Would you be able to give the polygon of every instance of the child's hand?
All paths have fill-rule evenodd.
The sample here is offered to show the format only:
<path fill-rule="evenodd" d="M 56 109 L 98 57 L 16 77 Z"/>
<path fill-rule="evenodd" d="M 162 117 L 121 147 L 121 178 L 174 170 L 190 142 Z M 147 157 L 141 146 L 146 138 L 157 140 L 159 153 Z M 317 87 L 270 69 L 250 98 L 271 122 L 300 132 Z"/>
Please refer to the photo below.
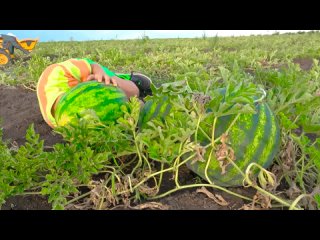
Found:
<path fill-rule="evenodd" d="M 98 64 L 93 64 L 92 67 L 92 74 L 89 75 L 87 79 L 87 81 L 94 80 L 98 80 L 96 81 L 100 82 L 104 81 L 106 85 L 113 84 L 113 86 L 117 86 L 117 82 L 116 79 L 109 76 L 108 76 Z"/>

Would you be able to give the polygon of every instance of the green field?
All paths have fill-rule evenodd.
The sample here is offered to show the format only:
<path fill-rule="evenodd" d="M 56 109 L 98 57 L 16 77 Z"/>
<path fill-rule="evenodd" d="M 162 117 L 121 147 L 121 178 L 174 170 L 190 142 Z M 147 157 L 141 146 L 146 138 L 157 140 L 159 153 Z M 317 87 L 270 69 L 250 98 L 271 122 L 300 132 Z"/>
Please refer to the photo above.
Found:
<path fill-rule="evenodd" d="M 138 103 L 133 101 L 119 126 L 109 126 L 93 132 L 86 129 L 86 123 L 80 121 L 80 127 L 59 130 L 66 142 L 54 145 L 52 151 L 45 151 L 42 142 L 31 127 L 28 131 L 26 144 L 12 150 L 8 141 L 0 143 L 0 203 L 4 204 L 8 197 L 24 194 L 41 194 L 47 196 L 54 209 L 62 209 L 79 200 L 82 207 L 85 201 L 93 209 L 108 209 L 120 203 L 127 203 L 135 200 L 158 199 L 170 193 L 187 188 L 205 186 L 209 189 L 218 189 L 245 200 L 244 209 L 253 208 L 320 209 L 320 64 L 320 32 L 309 32 L 301 34 L 286 34 L 265 36 L 200 38 L 196 39 L 149 39 L 97 41 L 79 42 L 40 42 L 28 57 L 18 51 L 14 63 L 0 67 L 0 86 L 18 86 L 33 91 L 41 74 L 48 65 L 72 58 L 89 58 L 117 73 L 141 72 L 151 77 L 156 87 L 168 82 L 169 88 L 160 88 L 156 95 L 166 94 L 167 89 L 172 90 L 172 100 L 182 105 L 190 101 L 186 87 L 194 93 L 210 93 L 219 88 L 229 86 L 233 89 L 242 84 L 244 98 L 253 85 L 264 89 L 267 93 L 266 100 L 279 122 L 281 130 L 281 146 L 271 168 L 262 175 L 246 183 L 258 193 L 254 196 L 239 194 L 234 191 L 197 178 L 188 186 L 181 186 L 177 180 L 181 161 L 181 149 L 196 148 L 186 140 L 201 117 L 201 113 L 194 109 L 195 118 L 185 119 L 177 114 L 165 124 L 155 121 L 162 129 L 160 134 L 155 126 L 140 132 L 136 132 L 139 110 Z M 162 180 L 162 172 L 174 173 L 175 185 L 168 193 L 159 191 Z M 165 143 L 170 141 L 173 135 L 178 136 L 169 149 Z M 101 181 L 96 180 L 97 173 L 106 174 Z M 80 186 L 86 186 L 90 191 L 79 191 Z M 118 161 L 125 157 L 129 163 Z M 183 84 L 170 84 L 176 81 Z M 181 98 L 177 97 L 181 92 Z"/>

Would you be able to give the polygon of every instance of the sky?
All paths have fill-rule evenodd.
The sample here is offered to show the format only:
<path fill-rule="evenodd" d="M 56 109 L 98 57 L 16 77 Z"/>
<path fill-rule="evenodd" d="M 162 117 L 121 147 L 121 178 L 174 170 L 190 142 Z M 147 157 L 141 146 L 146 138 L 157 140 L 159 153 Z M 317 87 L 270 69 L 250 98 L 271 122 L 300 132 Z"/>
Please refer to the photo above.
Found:
<path fill-rule="evenodd" d="M 15 35 L 18 39 L 29 38 L 39 38 L 41 42 L 54 41 L 70 41 L 71 39 L 75 41 L 100 40 L 105 40 L 116 39 L 120 40 L 127 39 L 137 39 L 147 35 L 150 38 L 187 38 L 202 37 L 204 34 L 208 37 L 212 37 L 217 36 L 221 37 L 228 36 L 244 36 L 264 34 L 272 34 L 276 32 L 282 33 L 291 32 L 308 31 L 312 30 L 0 30 L 0 34 L 6 34 L 11 33 Z"/>

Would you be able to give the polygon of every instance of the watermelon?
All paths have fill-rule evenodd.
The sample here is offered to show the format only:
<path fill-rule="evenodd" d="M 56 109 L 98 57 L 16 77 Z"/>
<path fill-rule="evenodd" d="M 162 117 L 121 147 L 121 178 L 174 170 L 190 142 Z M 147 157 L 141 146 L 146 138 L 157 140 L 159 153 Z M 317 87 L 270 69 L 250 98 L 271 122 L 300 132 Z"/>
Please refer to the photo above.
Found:
<path fill-rule="evenodd" d="M 127 98 L 125 93 L 119 88 L 109 85 L 95 81 L 86 81 L 78 84 L 63 95 L 59 101 L 55 113 L 55 118 L 58 126 L 63 126 L 73 121 L 78 116 L 84 116 L 83 114 L 88 110 L 93 110 L 99 118 L 102 123 L 115 122 L 119 117 L 123 116 L 123 112 L 121 111 L 120 107 L 127 102 Z"/>
<path fill-rule="evenodd" d="M 265 168 L 270 167 L 277 152 L 278 152 L 280 145 L 280 131 L 279 126 L 274 114 L 270 109 L 267 103 L 256 103 L 256 114 L 241 114 L 229 131 L 227 138 L 227 145 L 231 147 L 234 152 L 234 163 L 244 172 L 249 164 L 254 162 Z M 216 184 L 222 186 L 241 186 L 243 183 L 243 177 L 235 167 L 231 164 L 226 165 L 225 172 L 223 173 L 218 160 L 212 158 L 209 165 L 207 174 L 210 180 Z M 206 149 L 206 153 L 204 155 L 205 162 L 197 161 L 195 162 L 191 161 L 187 162 L 187 167 L 200 176 L 205 179 L 205 169 L 211 148 L 211 146 Z M 236 116 L 237 115 L 229 115 L 218 118 L 215 130 L 215 138 L 220 137 L 228 128 Z M 211 136 L 213 119 L 213 116 L 210 116 L 201 123 L 200 125 L 209 136 Z M 199 133 L 199 137 L 198 138 L 202 146 L 209 144 L 209 140 Z M 257 170 L 253 173 L 257 174 Z"/>
<path fill-rule="evenodd" d="M 278 123 L 273 113 L 266 102 L 255 103 L 256 110 L 256 114 L 241 114 L 229 132 L 227 142 L 234 152 L 234 163 L 244 172 L 249 164 L 254 162 L 266 168 L 270 167 L 277 152 L 280 146 L 280 131 Z M 223 174 L 218 160 L 212 158 L 208 168 L 208 177 L 215 183 L 221 186 L 241 186 L 244 178 L 232 164 L 227 164 Z M 165 95 L 162 99 L 151 99 L 145 103 L 144 108 L 142 109 L 139 122 L 141 127 L 146 126 L 147 122 L 155 118 L 160 119 L 164 121 L 172 107 Z M 206 180 L 204 172 L 211 148 L 211 146 L 206 149 L 204 156 L 205 162 L 191 160 L 186 164 L 189 169 Z M 216 121 L 215 138 L 220 137 L 228 128 L 236 116 L 236 114 L 221 117 Z M 207 135 L 211 137 L 212 131 L 213 115 L 209 115 L 200 125 Z M 200 145 L 205 146 L 211 142 L 199 130 L 197 138 Z M 225 89 L 218 89 L 219 93 L 225 94 Z M 182 159 L 186 159 L 190 154 L 183 155 Z M 207 108 L 207 113 L 211 110 Z M 259 99 L 257 97 L 253 99 Z"/>
<path fill-rule="evenodd" d="M 154 98 L 153 98 L 147 101 L 146 102 L 140 112 L 139 120 L 138 125 L 141 129 L 147 125 L 147 122 L 153 119 L 158 118 L 164 122 L 165 118 L 169 113 L 172 107 L 170 103 L 169 104 L 168 96 L 164 96 L 158 99 Z"/>

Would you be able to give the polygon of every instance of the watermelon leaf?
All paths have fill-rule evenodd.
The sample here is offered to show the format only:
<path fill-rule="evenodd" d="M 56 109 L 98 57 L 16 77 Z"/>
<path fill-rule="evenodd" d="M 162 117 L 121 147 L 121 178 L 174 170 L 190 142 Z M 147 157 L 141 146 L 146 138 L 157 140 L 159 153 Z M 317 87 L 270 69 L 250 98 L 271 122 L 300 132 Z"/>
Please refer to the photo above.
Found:
<path fill-rule="evenodd" d="M 243 82 L 236 85 L 232 83 L 228 84 L 225 90 L 221 89 L 216 90 L 211 94 L 212 100 L 206 105 L 210 110 L 214 116 L 218 117 L 235 114 L 242 113 L 255 113 L 254 101 L 254 97 L 258 96 L 259 92 L 257 88 L 252 84 L 246 84 Z"/>

